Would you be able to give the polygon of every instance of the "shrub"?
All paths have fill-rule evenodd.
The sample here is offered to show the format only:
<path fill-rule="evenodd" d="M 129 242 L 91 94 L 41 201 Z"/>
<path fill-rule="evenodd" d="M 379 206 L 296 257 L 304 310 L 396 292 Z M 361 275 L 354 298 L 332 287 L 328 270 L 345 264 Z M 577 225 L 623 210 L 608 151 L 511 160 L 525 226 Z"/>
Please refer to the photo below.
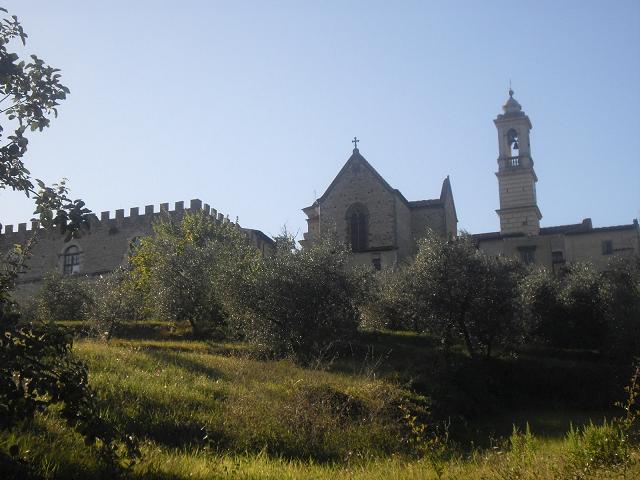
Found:
<path fill-rule="evenodd" d="M 88 311 L 91 307 L 93 300 L 91 289 L 87 279 L 74 275 L 62 275 L 58 273 L 50 273 L 44 276 L 42 287 L 36 296 L 36 300 L 38 307 L 38 315 L 41 319 L 54 321 L 61 320 L 82 320 L 86 318 Z"/>
<path fill-rule="evenodd" d="M 419 243 L 419 249 L 414 261 L 396 273 L 400 278 L 386 282 L 386 290 L 381 299 L 387 311 L 402 320 L 393 320 L 390 324 L 410 325 L 415 330 L 424 330 L 437 336 L 446 352 L 456 340 L 462 341 L 471 357 L 485 356 L 490 357 L 497 347 L 506 348 L 521 340 L 525 332 L 517 312 L 517 284 L 523 270 L 517 261 L 503 257 L 494 258 L 483 254 L 473 244 L 471 237 L 465 234 L 448 242 L 432 232 Z"/>
<path fill-rule="evenodd" d="M 182 219 L 176 220 L 170 217 L 163 218 L 154 225 L 154 236 L 143 239 L 131 258 L 133 282 L 144 294 L 147 308 L 161 318 L 178 321 L 188 320 L 196 336 L 226 336 L 228 327 L 228 316 L 224 301 L 224 287 L 236 286 L 235 277 L 242 277 L 241 268 L 252 262 L 259 253 L 249 246 L 241 229 L 236 225 L 228 222 L 222 223 L 201 211 L 187 212 Z"/>
<path fill-rule="evenodd" d="M 359 322 L 359 309 L 363 296 L 362 285 L 367 283 L 363 278 L 364 273 L 353 270 L 348 263 L 348 253 L 344 245 L 332 239 L 327 238 L 310 248 L 295 252 L 288 248 L 279 248 L 275 254 L 265 259 L 247 280 L 245 289 L 237 292 L 237 305 L 243 313 L 244 323 L 244 332 L 249 340 L 260 346 L 267 352 L 276 356 L 291 356 L 301 363 L 306 364 L 318 357 L 334 351 L 353 337 L 357 330 Z"/>
<path fill-rule="evenodd" d="M 0 428 L 9 429 L 22 420 L 32 419 L 36 412 L 42 412 L 55 405 L 59 406 L 59 413 L 68 425 L 84 436 L 86 446 L 97 444 L 104 459 L 115 467 L 119 447 L 123 442 L 129 456 L 134 457 L 138 455 L 137 444 L 133 438 L 122 434 L 111 424 L 100 417 L 96 394 L 88 385 L 88 372 L 85 364 L 72 355 L 72 334 L 52 323 L 31 325 L 18 328 L 5 328 L 0 340 Z M 10 448 L 18 455 L 19 451 L 17 445 Z"/>
<path fill-rule="evenodd" d="M 571 468 L 575 471 L 580 472 L 591 473 L 599 469 L 606 468 L 619 467 L 628 464 L 630 460 L 630 449 L 624 432 L 613 423 L 605 421 L 601 426 L 590 423 L 581 428 L 577 429 L 572 426 L 566 438 L 568 461 Z"/>
<path fill-rule="evenodd" d="M 586 263 L 573 264 L 566 268 L 561 277 L 557 278 L 544 269 L 533 270 L 520 281 L 520 300 L 525 317 L 534 325 L 534 331 L 541 340 L 555 347 L 569 348 L 595 349 L 610 360 L 629 364 L 635 356 L 640 355 L 640 258 L 613 258 L 606 269 L 600 273 L 593 265 Z"/>
<path fill-rule="evenodd" d="M 281 390 L 278 384 L 273 385 L 268 397 L 244 394 L 229 403 L 224 428 L 229 446 L 236 451 L 265 451 L 269 454 L 294 458 L 341 461 L 357 461 L 374 455 L 408 454 L 420 453 L 417 445 L 411 441 L 412 433 L 410 426 L 403 420 L 405 411 L 422 422 L 427 415 L 424 399 L 393 385 L 381 382 L 373 382 L 347 387 L 329 384 L 321 380 L 303 377 L 289 387 Z"/>
<path fill-rule="evenodd" d="M 134 284 L 129 270 L 121 267 L 97 280 L 93 286 L 94 300 L 88 316 L 93 322 L 92 326 L 95 333 L 108 339 L 115 333 L 122 322 L 142 319 L 145 315 L 144 304 L 144 298 L 141 291 Z"/>
<path fill-rule="evenodd" d="M 502 454 L 494 468 L 497 477 L 507 480 L 517 480 L 532 479 L 536 478 L 534 467 L 536 456 L 536 442 L 534 437 L 530 430 L 528 422 L 524 432 L 520 432 L 514 424 L 511 435 L 500 452 Z"/>
<path fill-rule="evenodd" d="M 640 257 L 637 256 L 633 259 L 613 258 L 610 262 L 607 269 L 602 274 L 600 297 L 604 305 L 604 316 L 606 323 L 606 332 L 603 340 L 602 352 L 608 359 L 623 363 L 630 364 L 635 357 L 640 357 Z"/>

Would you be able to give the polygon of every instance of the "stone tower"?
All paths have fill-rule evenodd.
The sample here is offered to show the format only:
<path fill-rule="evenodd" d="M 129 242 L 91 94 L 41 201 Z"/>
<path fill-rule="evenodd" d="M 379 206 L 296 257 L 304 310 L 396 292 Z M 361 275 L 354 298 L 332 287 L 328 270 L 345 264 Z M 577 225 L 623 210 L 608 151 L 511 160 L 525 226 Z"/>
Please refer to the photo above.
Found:
<path fill-rule="evenodd" d="M 504 113 L 498 115 L 494 122 L 497 128 L 499 144 L 498 170 L 497 174 L 499 186 L 500 209 L 496 211 L 500 218 L 500 234 L 515 234 L 538 235 L 540 230 L 540 220 L 542 216 L 537 204 L 536 193 L 536 187 L 537 177 L 533 168 L 534 164 L 531 156 L 529 135 L 532 127 L 529 117 L 522 111 L 521 105 L 513 98 L 514 91 L 509 89 L 509 98 L 502 108 Z"/>

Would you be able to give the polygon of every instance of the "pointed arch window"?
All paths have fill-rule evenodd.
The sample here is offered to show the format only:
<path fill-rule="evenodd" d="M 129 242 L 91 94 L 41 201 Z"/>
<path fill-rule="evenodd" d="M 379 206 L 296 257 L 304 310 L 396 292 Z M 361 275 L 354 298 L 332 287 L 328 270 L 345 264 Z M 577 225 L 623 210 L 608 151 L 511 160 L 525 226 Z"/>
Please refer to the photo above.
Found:
<path fill-rule="evenodd" d="M 359 252 L 367 250 L 368 246 L 368 224 L 369 214 L 366 206 L 360 203 L 355 203 L 348 208 L 346 218 L 348 235 L 351 245 L 352 251 Z"/>
<path fill-rule="evenodd" d="M 79 272 L 80 268 L 80 251 L 78 247 L 74 245 L 67 248 L 64 252 L 63 257 L 63 274 L 68 275 L 74 274 Z"/>

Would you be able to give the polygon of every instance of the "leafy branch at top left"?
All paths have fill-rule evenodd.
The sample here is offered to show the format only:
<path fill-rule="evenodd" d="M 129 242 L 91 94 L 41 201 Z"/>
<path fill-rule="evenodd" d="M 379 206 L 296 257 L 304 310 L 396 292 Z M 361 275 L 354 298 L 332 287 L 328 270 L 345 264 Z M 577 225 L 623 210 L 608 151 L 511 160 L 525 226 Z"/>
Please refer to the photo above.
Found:
<path fill-rule="evenodd" d="M 69 191 L 65 180 L 48 187 L 42 180 L 34 179 L 24 163 L 23 158 L 27 151 L 29 133 L 42 130 L 49 126 L 51 117 L 56 117 L 58 104 L 70 93 L 68 88 L 61 83 L 59 70 L 48 65 L 34 54 L 26 61 L 20 58 L 18 54 L 8 51 L 9 44 L 14 40 L 18 40 L 25 44 L 27 36 L 15 15 L 0 19 L 0 114 L 2 114 L 0 128 L 0 189 L 10 188 L 24 193 L 35 200 L 35 214 L 44 228 L 58 228 L 66 237 L 66 241 L 79 236 L 89 225 L 90 210 L 86 208 L 83 200 L 73 200 L 68 197 Z M 6 9 L 0 7 L 0 11 L 7 13 Z"/>

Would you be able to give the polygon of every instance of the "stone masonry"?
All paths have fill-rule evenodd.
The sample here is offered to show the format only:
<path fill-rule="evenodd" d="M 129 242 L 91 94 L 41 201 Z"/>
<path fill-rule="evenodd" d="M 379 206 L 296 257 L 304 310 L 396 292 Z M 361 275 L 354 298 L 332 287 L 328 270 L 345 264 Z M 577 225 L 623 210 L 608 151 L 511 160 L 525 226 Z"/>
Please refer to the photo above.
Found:
<path fill-rule="evenodd" d="M 99 219 L 95 214 L 90 219 L 90 230 L 79 239 L 64 243 L 64 237 L 57 232 L 39 228 L 37 221 L 32 223 L 29 230 L 26 223 L 20 223 L 15 231 L 13 225 L 6 225 L 0 237 L 0 252 L 6 252 L 15 244 L 24 244 L 29 238 L 35 238 L 28 264 L 29 269 L 20 276 L 16 296 L 18 300 L 28 297 L 36 293 L 44 275 L 49 272 L 64 272 L 65 252 L 78 252 L 79 265 L 73 265 L 73 273 L 90 277 L 96 277 L 110 272 L 127 261 L 131 246 L 138 238 L 153 234 L 153 223 L 163 214 L 180 217 L 186 211 L 203 211 L 219 222 L 230 222 L 229 218 L 198 199 L 192 199 L 186 209 L 183 201 L 175 202 L 173 210 L 169 209 L 169 203 L 161 203 L 158 211 L 154 205 L 147 205 L 142 213 L 138 207 L 130 208 L 127 217 L 124 209 L 116 210 L 113 217 L 109 211 L 101 212 Z M 251 244 L 265 255 L 272 248 L 273 240 L 260 231 L 246 228 L 242 228 Z"/>
<path fill-rule="evenodd" d="M 516 256 L 526 263 L 541 265 L 558 272 L 568 263 L 586 261 L 593 262 L 599 269 L 605 269 L 612 256 L 629 257 L 640 254 L 640 229 L 636 218 L 631 224 L 594 228 L 591 219 L 584 219 L 581 223 L 540 228 L 541 213 L 537 205 L 536 188 L 537 179 L 531 154 L 530 141 L 531 121 L 515 98 L 511 89 L 508 100 L 503 107 L 503 112 L 494 120 L 498 133 L 498 177 L 500 208 L 496 211 L 500 220 L 500 231 L 473 235 L 478 247 L 490 255 L 503 255 Z"/>
<path fill-rule="evenodd" d="M 372 265 L 376 268 L 393 265 L 408 258 L 416 253 L 418 239 L 424 236 L 429 228 L 446 237 L 454 237 L 457 231 L 457 218 L 449 177 L 444 180 L 440 197 L 432 200 L 409 201 L 396 189 L 392 188 L 355 148 L 351 156 L 322 196 L 312 205 L 302 210 L 307 216 L 308 230 L 300 243 L 304 248 L 316 242 L 323 233 L 332 232 L 352 246 L 354 264 Z"/>

